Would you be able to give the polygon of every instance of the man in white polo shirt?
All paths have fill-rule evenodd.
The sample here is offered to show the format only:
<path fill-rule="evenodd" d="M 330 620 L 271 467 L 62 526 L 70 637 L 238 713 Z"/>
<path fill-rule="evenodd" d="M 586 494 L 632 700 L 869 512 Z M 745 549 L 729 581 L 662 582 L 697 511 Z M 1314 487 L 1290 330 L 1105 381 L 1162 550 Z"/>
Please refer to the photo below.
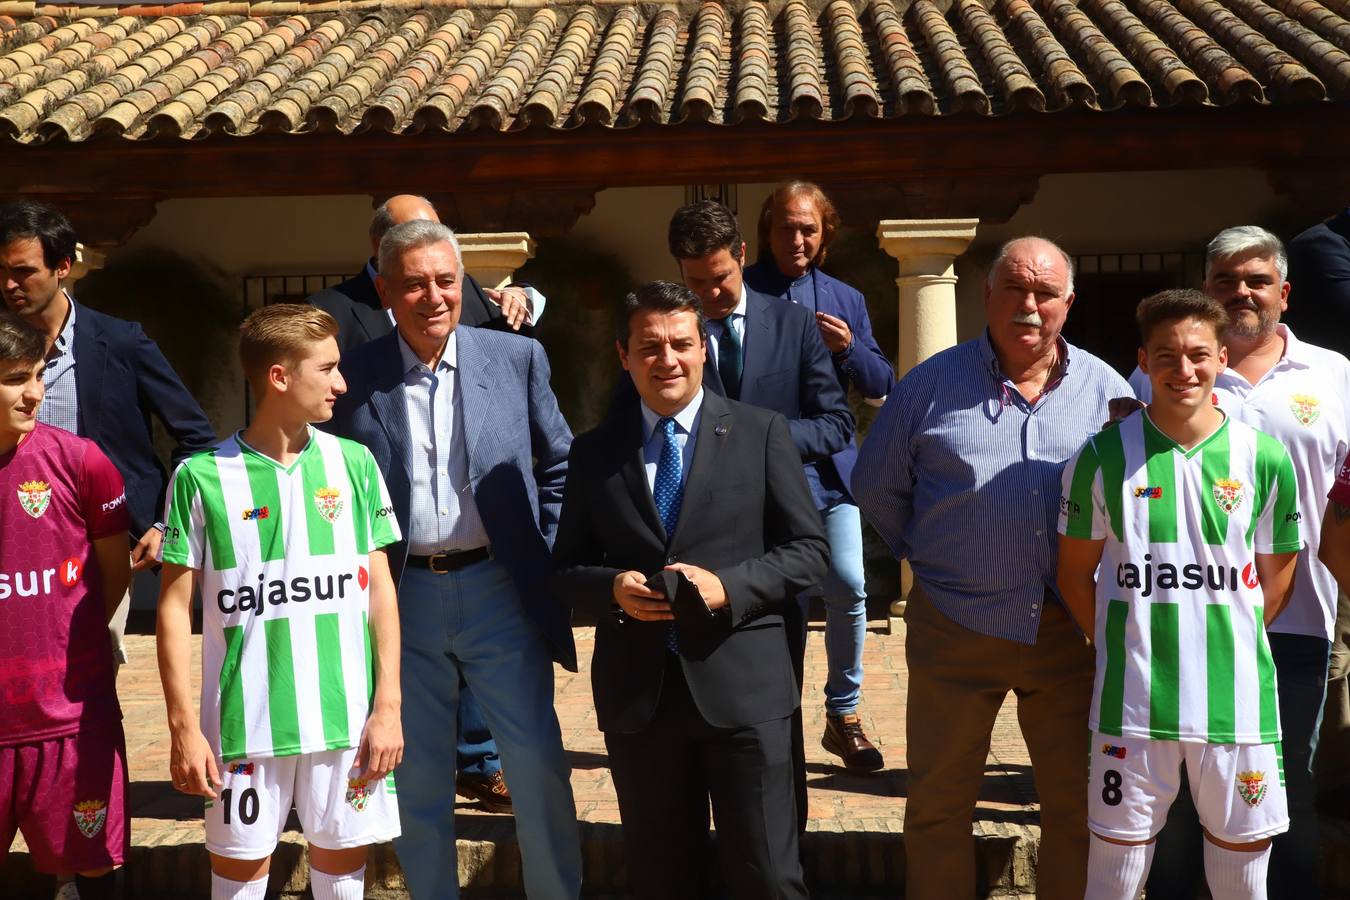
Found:
<path fill-rule="evenodd" d="M 1269 870 L 1269 897 L 1319 898 L 1319 841 L 1312 766 L 1325 696 L 1329 654 L 1336 616 L 1337 584 L 1331 572 L 1318 560 L 1318 541 L 1326 498 L 1350 443 L 1350 361 L 1340 354 L 1299 340 L 1280 320 L 1291 293 L 1285 250 L 1278 237 L 1257 226 L 1240 226 L 1221 231 L 1207 247 L 1204 291 L 1224 304 L 1231 320 L 1223 338 L 1228 350 L 1228 368 L 1215 380 L 1214 402 L 1230 416 L 1276 438 L 1290 451 L 1299 483 L 1299 504 L 1307 545 L 1299 555 L 1293 593 L 1286 608 L 1268 629 L 1277 675 L 1291 829 L 1275 839 Z M 1182 828 L 1182 821 L 1194 821 L 1194 810 L 1175 807 L 1162 834 L 1148 886 L 1149 899 L 1196 896 L 1194 882 L 1200 872 L 1198 825 Z M 1129 381 L 1140 401 L 1151 401 L 1149 379 L 1137 369 Z"/>

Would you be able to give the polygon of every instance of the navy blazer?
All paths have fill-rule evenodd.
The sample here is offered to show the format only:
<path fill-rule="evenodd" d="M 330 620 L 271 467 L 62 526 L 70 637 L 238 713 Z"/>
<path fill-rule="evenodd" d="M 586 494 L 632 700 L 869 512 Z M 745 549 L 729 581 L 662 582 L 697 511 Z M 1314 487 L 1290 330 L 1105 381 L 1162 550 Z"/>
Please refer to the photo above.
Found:
<path fill-rule="evenodd" d="M 842 319 L 848 323 L 853 336 L 850 346 L 842 353 L 830 355 L 840 386 L 846 393 L 851 382 L 866 399 L 884 400 L 896 382 L 893 364 L 880 349 L 874 337 L 864 295 L 856 289 L 819 269 L 814 268 L 817 310 Z M 767 295 L 787 299 L 785 280 L 771 261 L 762 261 L 746 268 L 744 278 L 751 288 Z M 847 491 L 857 454 L 856 444 L 852 441 L 843 450 L 833 455 L 833 463 Z"/>
<path fill-rule="evenodd" d="M 1292 286 L 1289 307 L 1281 317 L 1297 335 L 1312 337 L 1316 344 L 1350 356 L 1350 207 L 1338 215 L 1303 232 L 1288 243 L 1289 280 Z"/>
<path fill-rule="evenodd" d="M 572 436 L 549 384 L 550 368 L 543 347 L 534 339 L 477 328 L 458 328 L 457 333 L 457 376 L 455 383 L 463 408 L 464 436 L 473 495 L 495 558 L 512 576 L 524 606 L 551 647 L 553 659 L 573 672 L 578 668 L 568 612 L 549 593 L 551 547 L 556 533 Z M 400 529 L 406 539 L 388 548 L 390 565 L 396 582 L 400 580 L 406 559 L 411 505 L 411 464 L 402 357 L 396 330 L 350 351 L 341 366 L 349 391 L 339 398 L 327 430 L 362 443 L 371 450 L 385 478 Z M 400 604 L 417 601 L 400 593 Z"/>
<path fill-rule="evenodd" d="M 80 304 L 76 316 L 74 341 L 75 373 L 81 435 L 95 442 L 119 470 L 124 480 L 134 538 L 139 539 L 161 516 L 168 475 L 154 448 L 152 416 L 158 418 L 174 441 L 171 463 L 175 466 L 192 454 L 210 447 L 216 442 L 215 429 L 154 342 L 137 323 L 113 317 Z"/>

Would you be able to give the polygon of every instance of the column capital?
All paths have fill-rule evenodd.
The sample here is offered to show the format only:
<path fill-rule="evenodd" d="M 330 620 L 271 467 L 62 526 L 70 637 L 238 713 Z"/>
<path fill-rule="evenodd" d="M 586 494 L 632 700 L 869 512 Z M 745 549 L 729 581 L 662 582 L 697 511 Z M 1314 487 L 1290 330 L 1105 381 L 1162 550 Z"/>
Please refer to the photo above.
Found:
<path fill-rule="evenodd" d="M 106 260 L 105 256 L 101 251 L 86 246 L 82 243 L 77 243 L 75 255 L 70 272 L 63 282 L 67 288 L 71 287 L 91 272 L 103 268 Z"/>
<path fill-rule="evenodd" d="M 466 271 L 473 275 L 484 287 L 499 288 L 510 282 L 516 270 L 535 255 L 537 243 L 527 232 L 500 232 L 496 233 L 465 233 L 457 234 Z"/>
<path fill-rule="evenodd" d="M 880 221 L 877 230 L 878 241 L 885 252 L 898 260 L 900 275 L 943 274 L 949 270 L 955 257 L 963 253 L 976 236 L 976 230 L 980 220 L 975 218 L 955 219 L 893 219 Z"/>

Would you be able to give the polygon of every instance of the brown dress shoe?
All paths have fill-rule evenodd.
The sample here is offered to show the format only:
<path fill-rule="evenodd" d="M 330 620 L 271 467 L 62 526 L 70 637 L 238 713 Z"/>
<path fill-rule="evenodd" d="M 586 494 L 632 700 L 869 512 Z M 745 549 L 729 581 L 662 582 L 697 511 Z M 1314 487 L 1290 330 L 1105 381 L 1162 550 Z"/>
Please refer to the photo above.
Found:
<path fill-rule="evenodd" d="M 868 739 L 863 730 L 859 716 L 855 713 L 839 715 L 827 714 L 826 728 L 821 742 L 824 749 L 842 758 L 845 768 L 852 772 L 865 773 L 876 772 L 884 767 L 884 761 L 880 752 Z"/>
<path fill-rule="evenodd" d="M 490 775 L 481 775 L 459 774 L 456 778 L 455 788 L 457 794 L 467 799 L 479 802 L 487 812 L 509 814 L 513 812 L 512 797 L 500 770 Z"/>

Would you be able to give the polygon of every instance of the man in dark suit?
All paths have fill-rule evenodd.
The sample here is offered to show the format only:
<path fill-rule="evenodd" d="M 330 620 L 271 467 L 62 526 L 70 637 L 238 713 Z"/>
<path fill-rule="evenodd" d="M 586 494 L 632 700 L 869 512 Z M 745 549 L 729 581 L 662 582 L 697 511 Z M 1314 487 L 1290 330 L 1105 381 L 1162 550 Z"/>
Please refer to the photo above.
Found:
<path fill-rule="evenodd" d="M 532 339 L 476 328 L 458 328 L 462 265 L 454 234 L 441 224 L 417 219 L 392 228 L 380 242 L 378 288 L 397 323 L 397 330 L 351 351 L 340 364 L 349 389 L 335 407 L 331 430 L 368 446 L 385 475 L 392 507 L 405 539 L 389 548 L 390 568 L 399 585 L 406 755 L 398 771 L 403 836 L 394 843 L 414 898 L 458 896 L 453 791 L 443 776 L 455 743 L 461 677 L 473 688 L 517 791 L 513 799 L 527 895 L 562 900 L 580 894 L 580 847 L 566 758 L 553 702 L 553 661 L 575 672 L 576 656 L 567 614 L 549 594 L 550 557 L 572 436 L 549 385 L 549 366 L 543 348 Z"/>
<path fill-rule="evenodd" d="M 1282 318 L 1297 333 L 1315 334 L 1320 345 L 1350 357 L 1350 206 L 1336 215 L 1302 232 L 1291 240 L 1287 246 L 1290 283 L 1295 285 L 1295 301 Z"/>
<path fill-rule="evenodd" d="M 152 420 L 157 417 L 174 441 L 173 465 L 216 442 L 214 428 L 158 348 L 137 323 L 121 320 L 76 303 L 60 283 L 69 275 L 75 258 L 77 238 L 73 227 L 60 211 L 41 203 L 22 199 L 0 210 L 0 288 L 7 307 L 47 336 L 48 352 L 44 378 L 47 393 L 38 415 L 42 421 L 95 441 L 123 476 L 132 527 L 129 542 L 133 572 L 149 568 L 154 563 L 163 534 L 162 514 L 167 472 L 154 449 Z M 128 591 L 110 624 L 116 655 L 124 663 L 122 641 L 131 597 Z"/>
<path fill-rule="evenodd" d="M 820 336 L 813 314 L 800 305 L 784 303 L 746 288 L 742 276 L 745 247 L 734 212 L 713 200 L 680 207 L 671 219 L 668 235 L 669 249 L 679 265 L 684 282 L 699 297 L 708 318 L 707 364 L 704 369 L 704 385 L 717 394 L 783 414 L 803 466 L 831 465 L 832 458 L 853 445 L 854 422 L 828 352 Z M 807 620 L 807 597 L 804 593 L 793 607 L 785 611 L 787 637 L 799 688 L 803 683 Z M 806 771 L 800 707 L 794 715 L 793 742 L 794 767 L 797 781 L 798 825 L 804 831 L 807 822 Z"/>
<path fill-rule="evenodd" d="M 360 273 L 336 286 L 324 288 L 306 301 L 332 314 L 339 324 L 338 342 L 342 354 L 394 330 L 393 319 L 381 301 L 375 285 L 376 271 L 375 259 L 381 239 L 393 226 L 418 219 L 440 222 L 433 204 L 417 195 L 395 195 L 379 206 L 372 217 L 369 233 L 373 255 Z M 512 797 L 503 775 L 499 751 L 470 689 L 461 683 L 455 777 L 457 794 L 479 802 L 488 812 L 512 813 Z M 533 325 L 543 313 L 545 298 L 532 288 L 512 285 L 502 290 L 483 289 L 470 274 L 464 272 L 460 323 L 533 336 Z"/>
<path fill-rule="evenodd" d="M 417 219 L 440 221 L 434 206 L 424 197 L 404 194 L 391 197 L 374 212 L 369 231 L 372 255 L 361 272 L 337 285 L 323 289 L 307 298 L 307 302 L 330 313 L 339 323 L 339 348 L 343 352 L 391 332 L 395 327 L 375 288 L 377 269 L 375 259 L 381 239 L 393 226 Z M 501 290 L 482 287 L 472 276 L 465 273 L 464 277 L 461 324 L 515 331 L 533 337 L 533 328 L 543 313 L 545 298 L 532 288 L 515 284 Z"/>
<path fill-rule="evenodd" d="M 746 900 L 807 897 L 798 852 L 789 732 L 800 695 L 784 635 L 784 612 L 796 606 L 794 596 L 825 573 L 825 539 L 784 417 L 704 391 L 705 330 L 698 297 L 679 285 L 655 282 L 625 297 L 618 314 L 618 352 L 640 396 L 619 401 L 602 426 L 578 439 L 573 447 L 554 558 L 558 591 L 570 607 L 588 610 L 598 619 L 592 681 L 599 728 L 604 732 L 621 813 L 630 892 L 640 899 L 726 896 Z M 678 624 L 667 593 L 648 588 L 648 577 L 671 572 L 688 581 Z M 708 799 L 715 813 L 721 885 L 710 885 Z"/>

